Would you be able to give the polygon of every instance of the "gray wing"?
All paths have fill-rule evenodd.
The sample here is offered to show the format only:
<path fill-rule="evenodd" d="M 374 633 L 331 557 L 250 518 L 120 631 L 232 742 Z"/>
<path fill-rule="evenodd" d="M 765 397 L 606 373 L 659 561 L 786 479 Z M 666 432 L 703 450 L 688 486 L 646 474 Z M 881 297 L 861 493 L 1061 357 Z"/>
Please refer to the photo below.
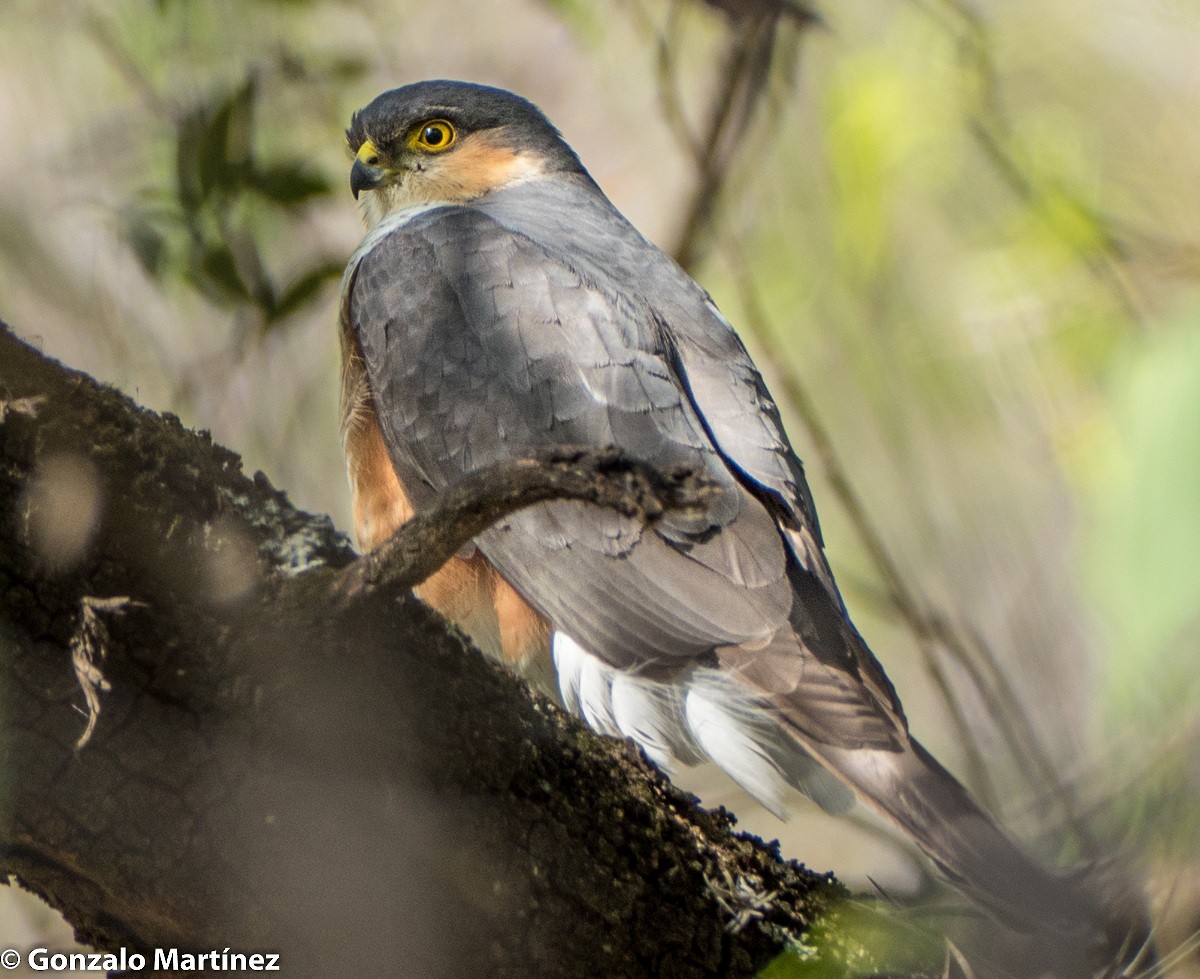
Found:
<path fill-rule="evenodd" d="M 691 309 L 680 310 L 672 321 L 671 333 L 679 371 L 698 413 L 703 417 L 719 452 L 769 504 L 799 563 L 819 578 L 834 603 L 844 612 L 844 605 L 823 552 L 823 542 L 813 500 L 801 464 L 784 431 L 778 410 L 743 343 L 707 295 L 692 297 Z"/>
<path fill-rule="evenodd" d="M 585 282 L 619 282 L 628 295 L 640 297 L 646 307 L 638 312 L 653 319 L 680 385 L 716 452 L 738 479 L 771 513 L 795 563 L 788 567 L 793 580 L 792 635 L 779 634 L 769 648 L 726 650 L 747 682 L 814 707 L 809 728 L 833 740 L 862 736 L 883 743 L 905 722 L 897 696 L 882 669 L 851 624 L 823 552 L 817 516 L 801 464 L 785 434 L 776 406 L 746 349 L 706 292 L 663 252 L 645 239 L 587 179 L 558 181 L 551 191 L 529 182 L 490 195 L 482 207 L 504 225 L 534 238 L 551 253 L 566 256 Z M 829 724 L 818 723 L 819 713 Z"/>
<path fill-rule="evenodd" d="M 591 283 L 618 282 L 647 299 L 649 315 L 660 323 L 674 371 L 704 426 L 711 443 L 726 462 L 778 518 L 798 559 L 820 575 L 837 603 L 841 601 L 825 563 L 817 515 L 801 463 L 788 440 L 777 409 L 758 370 L 741 341 L 704 290 L 658 248 L 646 240 L 588 180 L 559 180 L 553 189 L 555 207 L 547 208 L 546 189 L 530 183 L 499 191 L 480 206 L 499 222 L 531 237 L 553 253 L 568 256 L 572 267 Z"/>
<path fill-rule="evenodd" d="M 381 239 L 359 262 L 351 284 L 348 313 L 362 348 L 384 435 L 401 479 L 419 507 L 464 474 L 551 445 L 620 446 L 627 454 L 667 469 L 682 465 L 704 472 L 722 488 L 718 498 L 702 519 L 667 518 L 646 533 L 636 522 L 586 504 L 552 503 L 529 509 L 479 538 L 477 544 L 508 580 L 558 627 L 614 666 L 631 667 L 705 657 L 720 647 L 765 643 L 786 623 L 793 604 L 783 545 L 771 513 L 734 478 L 680 383 L 659 323 L 644 300 L 588 282 L 561 257 L 474 208 L 442 208 L 414 218 Z"/>
<path fill-rule="evenodd" d="M 703 417 L 721 454 L 749 480 L 772 498 L 785 526 L 793 530 L 808 529 L 818 547 L 823 544 L 815 507 L 800 461 L 788 440 L 776 405 L 742 341 L 705 292 L 690 281 L 687 308 L 679 308 L 671 318 L 671 334 L 678 363 L 690 395 Z"/>
<path fill-rule="evenodd" d="M 561 238 L 536 240 L 479 208 L 437 208 L 380 237 L 351 274 L 348 316 L 362 347 L 385 440 L 402 481 L 419 508 L 465 473 L 551 445 L 619 446 L 626 453 L 662 468 L 686 465 L 716 481 L 723 491 L 702 520 L 668 518 L 646 532 L 637 523 L 587 504 L 556 503 L 530 508 L 478 538 L 477 544 L 507 580 L 560 630 L 615 667 L 639 669 L 697 661 L 727 664 L 791 716 L 804 704 L 804 729 L 821 741 L 892 745 L 903 716 L 889 682 L 848 621 L 819 549 L 807 488 L 758 375 L 741 345 L 721 347 L 732 331 L 711 310 L 707 296 L 656 248 L 619 234 L 628 223 L 594 227 L 584 198 L 577 207 L 545 207 L 529 227 Z M 588 253 L 599 245 L 610 272 Z"/>

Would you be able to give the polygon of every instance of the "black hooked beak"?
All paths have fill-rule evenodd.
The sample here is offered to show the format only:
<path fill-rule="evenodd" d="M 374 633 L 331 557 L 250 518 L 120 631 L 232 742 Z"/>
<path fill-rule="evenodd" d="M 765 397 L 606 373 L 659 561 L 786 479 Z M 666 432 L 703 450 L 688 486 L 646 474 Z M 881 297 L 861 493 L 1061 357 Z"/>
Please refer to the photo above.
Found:
<path fill-rule="evenodd" d="M 352 167 L 350 175 L 350 185 L 354 198 L 357 200 L 361 191 L 374 189 L 380 186 L 383 180 L 383 175 L 379 169 L 365 163 L 360 159 L 356 159 Z"/>
<path fill-rule="evenodd" d="M 354 198 L 357 200 L 361 191 L 375 189 L 383 183 L 384 175 L 378 164 L 380 159 L 378 150 L 370 140 L 366 140 L 359 149 L 350 173 L 350 185 Z"/>

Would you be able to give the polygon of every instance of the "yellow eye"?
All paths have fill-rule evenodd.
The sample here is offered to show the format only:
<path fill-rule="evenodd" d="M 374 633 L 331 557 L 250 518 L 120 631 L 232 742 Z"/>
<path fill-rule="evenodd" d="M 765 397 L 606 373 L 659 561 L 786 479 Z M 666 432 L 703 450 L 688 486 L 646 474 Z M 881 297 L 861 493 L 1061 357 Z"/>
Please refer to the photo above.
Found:
<path fill-rule="evenodd" d="M 439 152 L 449 149 L 456 140 L 456 131 L 452 124 L 444 120 L 431 120 L 422 124 L 415 130 L 410 138 L 410 145 L 415 148 L 431 152 Z"/>

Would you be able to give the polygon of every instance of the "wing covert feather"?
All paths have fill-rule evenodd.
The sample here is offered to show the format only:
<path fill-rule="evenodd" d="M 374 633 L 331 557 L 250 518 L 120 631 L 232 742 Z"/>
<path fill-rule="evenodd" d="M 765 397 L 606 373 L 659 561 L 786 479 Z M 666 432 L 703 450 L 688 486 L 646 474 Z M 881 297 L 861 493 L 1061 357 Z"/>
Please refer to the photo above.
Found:
<path fill-rule="evenodd" d="M 667 517 L 646 534 L 637 522 L 583 503 L 554 503 L 530 508 L 476 541 L 509 581 L 561 629 L 585 638 L 596 654 L 617 665 L 645 666 L 648 661 L 708 656 L 718 645 L 765 641 L 785 623 L 792 603 L 782 544 L 770 514 L 734 477 L 718 454 L 677 377 L 652 317 L 626 296 L 601 291 L 534 242 L 470 208 L 447 208 L 422 215 L 383 238 L 358 263 L 347 311 L 362 348 L 382 428 L 400 478 L 420 506 L 466 473 L 552 445 L 618 446 L 631 455 L 668 470 L 682 465 L 703 472 L 724 490 L 701 518 Z"/>
<path fill-rule="evenodd" d="M 586 194 L 551 206 L 520 188 L 491 195 L 486 206 L 435 208 L 377 237 L 348 273 L 344 313 L 359 338 L 383 433 L 398 475 L 418 509 L 466 473 L 552 445 L 617 446 L 632 456 L 661 467 L 700 470 L 723 489 L 709 511 L 697 519 L 669 516 L 648 532 L 631 520 L 587 504 L 560 501 L 531 507 L 480 536 L 475 543 L 513 587 L 558 628 L 612 666 L 634 670 L 723 661 L 787 713 L 791 704 L 811 703 L 816 720 L 806 728 L 819 739 L 891 747 L 902 717 L 887 680 L 862 641 L 838 643 L 847 654 L 829 662 L 805 626 L 812 612 L 842 617 L 841 601 L 824 561 L 809 490 L 761 378 L 741 343 L 701 289 L 602 200 Z M 796 574 L 813 576 L 821 591 L 802 599 L 794 589 Z"/>

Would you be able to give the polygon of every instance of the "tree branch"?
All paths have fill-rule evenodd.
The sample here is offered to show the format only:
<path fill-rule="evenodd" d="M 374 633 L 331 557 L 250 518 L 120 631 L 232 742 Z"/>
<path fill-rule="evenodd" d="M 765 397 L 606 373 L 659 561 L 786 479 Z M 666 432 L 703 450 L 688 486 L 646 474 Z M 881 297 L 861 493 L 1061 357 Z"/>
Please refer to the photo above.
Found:
<path fill-rule="evenodd" d="M 768 12 L 744 17 L 731 28 L 725 62 L 702 141 L 693 145 L 698 182 L 684 211 L 685 217 L 676 242 L 669 252 L 685 270 L 693 271 L 701 259 L 725 184 L 739 147 L 758 107 L 767 83 L 779 27 L 777 13 Z M 660 72 L 670 71 L 665 62 Z M 667 52 L 662 48 L 660 58 Z"/>
<path fill-rule="evenodd" d="M 832 879 L 780 860 L 776 849 L 731 832 L 729 816 L 704 811 L 666 782 L 626 743 L 593 735 L 471 650 L 433 612 L 393 588 L 418 577 L 481 521 L 527 499 L 558 493 L 613 502 L 653 517 L 657 507 L 693 502 L 705 487 L 625 469 L 609 457 L 564 459 L 537 488 L 501 492 L 476 519 L 466 489 L 409 541 L 389 545 L 410 557 L 409 579 L 356 556 L 328 520 L 298 512 L 260 475 L 248 480 L 234 454 L 39 354 L 0 328 L 0 623 L 0 748 L 4 777 L 0 822 L 0 868 L 61 910 L 86 944 L 150 952 L 157 947 L 277 952 L 288 975 L 751 976 L 793 941 L 816 942 L 814 925 L 836 931 L 844 890 Z M 863 949 L 843 935 L 819 953 L 838 975 Z M 333 599 L 350 578 L 362 585 L 350 604 Z M 96 700 L 90 718 L 81 718 L 82 682 Z M 86 748 L 75 750 L 87 722 L 95 726 Z M 86 630 L 86 663 L 71 662 Z M 430 543 L 429 556 L 411 558 L 416 541 Z"/>
<path fill-rule="evenodd" d="M 420 584 L 476 536 L 519 509 L 552 499 L 579 500 L 618 510 L 624 515 L 652 523 L 668 511 L 702 508 L 717 486 L 684 469 L 668 475 L 631 460 L 614 448 L 601 451 L 555 448 L 536 457 L 504 464 L 469 475 L 443 495 L 437 508 L 408 520 L 390 539 L 343 571 L 338 586 L 348 597 L 376 587 L 402 592 Z"/>

